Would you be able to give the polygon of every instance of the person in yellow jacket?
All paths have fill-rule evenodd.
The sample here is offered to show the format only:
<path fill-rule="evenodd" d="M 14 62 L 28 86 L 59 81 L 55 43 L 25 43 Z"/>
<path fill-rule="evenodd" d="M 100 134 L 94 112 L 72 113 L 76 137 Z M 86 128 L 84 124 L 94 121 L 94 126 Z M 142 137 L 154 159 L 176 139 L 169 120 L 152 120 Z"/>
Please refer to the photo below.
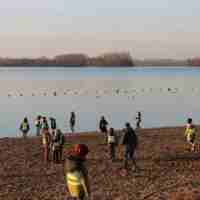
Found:
<path fill-rule="evenodd" d="M 192 123 L 192 118 L 188 118 L 187 121 L 185 132 L 184 134 L 187 141 L 187 133 L 189 128 L 191 127 Z"/>
<path fill-rule="evenodd" d="M 78 145 L 74 145 L 70 151 L 68 156 L 65 162 L 64 171 L 66 183 L 70 196 L 78 200 L 85 200 L 89 198 L 90 194 L 90 190 L 88 177 L 88 173 L 87 169 L 85 165 L 86 155 L 87 155 L 89 151 L 87 146 L 83 144 L 76 144 Z"/>
<path fill-rule="evenodd" d="M 195 127 L 192 123 L 192 119 L 190 117 L 188 120 L 188 124 L 187 124 L 185 132 L 185 136 L 188 142 L 191 146 L 191 151 L 194 151 L 195 149 L 195 141 L 196 131 Z"/>
<path fill-rule="evenodd" d="M 23 121 L 20 125 L 20 130 L 22 133 L 24 138 L 26 138 L 28 133 L 30 129 L 30 125 L 29 124 L 28 119 L 26 116 Z"/>

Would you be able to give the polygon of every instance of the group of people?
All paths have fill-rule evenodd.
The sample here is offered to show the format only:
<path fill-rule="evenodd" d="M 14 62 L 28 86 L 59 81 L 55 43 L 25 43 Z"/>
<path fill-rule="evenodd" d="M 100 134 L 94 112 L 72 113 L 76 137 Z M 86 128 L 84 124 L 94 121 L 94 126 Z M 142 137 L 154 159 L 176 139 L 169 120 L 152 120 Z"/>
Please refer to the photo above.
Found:
<path fill-rule="evenodd" d="M 50 122 L 50 127 L 48 121 L 46 117 L 38 115 L 34 123 L 36 128 L 36 136 L 40 136 L 41 134 L 41 130 L 45 128 L 51 128 L 52 131 L 54 131 L 58 128 L 57 127 L 56 119 L 52 117 L 49 118 Z M 30 129 L 30 125 L 27 117 L 25 117 L 20 125 L 20 128 L 19 128 L 24 138 L 27 137 L 28 133 Z M 74 112 L 71 112 L 69 122 L 69 124 L 71 132 L 74 132 L 75 130 L 76 116 Z"/>
<path fill-rule="evenodd" d="M 89 151 L 87 145 L 83 144 L 74 144 L 70 149 L 67 154 L 67 157 L 65 161 L 65 165 L 64 169 L 65 173 L 65 178 L 68 190 L 71 196 L 75 199 L 83 200 L 87 199 L 90 195 L 90 186 L 88 176 L 88 171 L 86 165 L 85 166 L 86 157 Z M 138 144 L 138 139 L 136 134 L 134 130 L 128 122 L 125 125 L 124 134 L 122 142 L 122 146 L 123 144 L 125 148 L 124 155 L 124 169 L 127 171 L 131 169 L 133 164 L 135 172 L 138 168 L 135 161 L 134 154 Z M 115 131 L 114 128 L 110 128 L 107 134 L 106 135 L 108 144 L 110 151 L 110 158 L 113 162 L 116 159 L 115 150 L 118 143 L 119 142 Z M 104 125 L 108 124 L 108 123 L 103 116 L 101 119 L 102 122 L 100 124 L 104 123 Z M 101 128 L 103 128 L 103 131 L 106 131 L 105 127 L 100 125 Z M 132 164 L 130 168 L 129 163 L 131 160 Z"/>
<path fill-rule="evenodd" d="M 107 127 L 109 124 L 107 120 L 106 120 L 104 116 L 102 116 L 99 123 L 99 130 L 103 133 L 107 133 L 108 131 Z M 142 120 L 141 112 L 139 112 L 137 113 L 136 122 L 136 128 L 141 128 L 141 124 Z"/>
<path fill-rule="evenodd" d="M 41 136 L 42 140 L 43 149 L 44 153 L 44 161 L 47 162 L 51 160 L 58 163 L 62 160 L 63 146 L 65 142 L 64 134 L 62 133 L 60 129 L 57 129 L 56 119 L 52 117 L 49 118 L 50 122 L 50 127 L 47 118 L 43 116 L 38 116 L 35 121 L 36 130 L 36 134 L 37 136 Z M 20 125 L 20 129 L 22 133 L 24 138 L 26 138 L 28 133 L 30 129 L 30 126 L 27 118 L 24 118 L 24 119 Z"/>
<path fill-rule="evenodd" d="M 83 200 L 87 199 L 90 195 L 90 187 L 87 168 L 85 164 L 86 159 L 89 149 L 87 145 L 83 144 L 74 144 L 68 151 L 67 156 L 64 167 L 65 179 L 68 190 L 72 198 L 76 199 Z M 37 129 L 37 135 L 42 135 L 42 142 L 44 150 L 44 158 L 47 163 L 50 159 L 50 152 L 52 152 L 52 157 L 55 162 L 59 162 L 62 158 L 62 154 L 64 142 L 64 136 L 58 128 L 57 130 L 56 121 L 54 118 L 50 118 L 50 129 L 48 125 L 47 118 L 45 117 L 38 116 L 35 122 Z M 138 139 L 137 135 L 131 125 L 127 122 L 123 131 L 124 133 L 123 138 L 121 143 L 124 147 L 124 168 L 127 172 L 133 169 L 133 166 L 135 171 L 139 169 L 136 163 L 134 155 L 138 145 Z M 113 162 L 116 158 L 116 149 L 119 143 L 118 136 L 115 131 L 112 127 L 108 129 L 108 122 L 103 115 L 99 123 L 99 128 L 102 133 L 105 133 L 107 140 L 107 142 L 109 149 L 110 158 Z M 194 152 L 195 148 L 196 129 L 193 123 L 192 118 L 188 118 L 186 127 L 185 131 L 185 135 L 186 139 L 191 146 L 190 150 Z M 30 128 L 27 117 L 25 118 L 20 126 L 20 128 L 25 138 Z M 74 131 L 75 119 L 75 114 L 73 113 L 70 120 L 72 125 L 70 130 Z M 141 114 L 142 113 L 138 112 L 136 128 L 140 128 L 141 118 Z M 131 161 L 132 165 L 129 165 Z"/>

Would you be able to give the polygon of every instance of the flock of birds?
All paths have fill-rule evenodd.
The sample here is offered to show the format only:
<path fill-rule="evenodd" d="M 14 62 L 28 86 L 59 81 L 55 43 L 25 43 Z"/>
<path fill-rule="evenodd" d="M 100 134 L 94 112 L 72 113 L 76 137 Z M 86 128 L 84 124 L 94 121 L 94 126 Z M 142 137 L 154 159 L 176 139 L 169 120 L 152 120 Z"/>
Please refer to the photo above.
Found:
<path fill-rule="evenodd" d="M 109 89 L 99 90 L 91 90 L 93 91 L 88 90 L 84 91 L 85 90 L 80 91 L 74 90 L 76 91 L 72 90 L 69 89 L 63 92 L 56 92 L 58 91 L 48 92 L 30 93 L 29 96 L 56 96 L 63 96 L 72 95 L 76 96 L 81 95 L 92 95 L 96 97 L 97 98 L 99 98 L 105 95 L 116 95 L 121 96 L 125 95 L 129 96 L 132 95 L 132 97 L 136 96 L 136 95 L 148 93 L 159 92 L 159 93 L 163 92 L 167 92 L 171 94 L 175 94 L 179 92 L 183 91 L 183 90 L 176 88 L 150 88 L 132 89 L 122 89 L 116 88 L 118 89 L 107 90 Z M 27 94 L 20 92 L 18 93 L 10 93 L 9 92 L 8 97 L 20 97 L 27 96 Z M 198 88 L 191 88 L 190 91 L 194 92 L 196 91 L 200 91 Z"/>

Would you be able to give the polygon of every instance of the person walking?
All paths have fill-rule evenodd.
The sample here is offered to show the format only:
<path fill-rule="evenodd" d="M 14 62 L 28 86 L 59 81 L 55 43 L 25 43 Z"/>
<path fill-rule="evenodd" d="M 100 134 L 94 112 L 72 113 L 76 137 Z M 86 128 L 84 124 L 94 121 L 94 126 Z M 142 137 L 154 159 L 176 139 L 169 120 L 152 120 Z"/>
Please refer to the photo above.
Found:
<path fill-rule="evenodd" d="M 36 121 L 35 119 L 36 132 L 36 136 L 39 136 L 41 131 L 41 116 L 39 116 L 41 115 L 37 116 Z"/>
<path fill-rule="evenodd" d="M 59 158 L 61 162 L 63 158 L 63 147 L 65 143 L 65 137 L 63 133 L 62 133 L 60 129 L 57 130 L 57 131 L 59 135 L 59 147 L 60 145 L 59 150 Z"/>
<path fill-rule="evenodd" d="M 110 158 L 113 162 L 115 159 L 115 151 L 117 140 L 116 142 L 116 137 L 115 132 L 113 128 L 110 128 L 108 136 L 108 142 L 110 153 Z"/>
<path fill-rule="evenodd" d="M 58 131 L 55 131 L 53 135 L 52 142 L 52 146 L 53 160 L 55 163 L 59 163 L 60 159 L 59 158 L 60 153 L 59 152 L 60 148 L 59 139 L 60 136 Z"/>
<path fill-rule="evenodd" d="M 49 118 L 50 120 L 51 133 L 52 135 L 55 131 L 57 127 L 56 120 L 55 118 L 51 117 Z"/>
<path fill-rule="evenodd" d="M 101 132 L 107 134 L 107 129 L 108 123 L 104 116 L 102 116 L 99 123 L 99 128 Z"/>
<path fill-rule="evenodd" d="M 141 124 L 140 126 L 142 120 L 141 119 L 141 112 L 136 113 L 138 114 L 136 118 L 136 128 L 141 128 Z"/>
<path fill-rule="evenodd" d="M 48 122 L 46 117 L 42 117 L 41 127 L 42 131 L 44 130 L 48 130 L 49 132 L 49 127 Z"/>
<path fill-rule="evenodd" d="M 89 198 L 90 196 L 90 186 L 88 176 L 88 172 L 87 168 L 85 164 L 87 153 L 88 155 L 89 150 L 87 146 L 83 144 L 77 144 L 73 146 L 72 147 L 70 151 L 69 150 L 68 156 L 65 162 L 64 169 L 66 184 L 66 185 L 71 197 L 76 199 L 79 200 L 85 200 Z"/>
<path fill-rule="evenodd" d="M 30 129 L 30 125 L 29 124 L 28 119 L 26 116 L 23 121 L 20 125 L 20 128 L 19 128 L 22 133 L 24 139 L 25 138 L 26 138 L 28 133 Z"/>
<path fill-rule="evenodd" d="M 135 132 L 131 126 L 130 123 L 127 122 L 125 125 L 126 127 L 125 129 L 125 133 L 123 139 L 123 143 L 122 143 L 125 147 L 125 151 L 124 158 L 125 156 L 124 165 L 125 169 L 128 170 L 128 161 L 131 160 L 134 166 L 135 170 L 135 172 L 138 168 L 136 164 L 136 162 L 134 156 L 135 151 L 137 147 L 138 143 L 137 134 L 136 136 Z"/>
<path fill-rule="evenodd" d="M 47 128 L 43 128 L 41 132 L 42 134 L 42 140 L 43 150 L 43 154 L 44 161 L 46 164 L 49 160 L 50 162 L 50 147 L 51 137 L 49 131 L 49 129 Z"/>
<path fill-rule="evenodd" d="M 195 151 L 195 143 L 196 133 L 196 129 L 192 122 L 192 118 L 188 118 L 185 132 L 185 136 L 187 141 L 190 145 L 191 146 L 190 151 Z"/>
<path fill-rule="evenodd" d="M 70 122 L 70 128 L 72 133 L 74 133 L 75 124 L 76 120 L 76 117 L 75 112 L 71 112 L 70 119 L 69 124 Z"/>

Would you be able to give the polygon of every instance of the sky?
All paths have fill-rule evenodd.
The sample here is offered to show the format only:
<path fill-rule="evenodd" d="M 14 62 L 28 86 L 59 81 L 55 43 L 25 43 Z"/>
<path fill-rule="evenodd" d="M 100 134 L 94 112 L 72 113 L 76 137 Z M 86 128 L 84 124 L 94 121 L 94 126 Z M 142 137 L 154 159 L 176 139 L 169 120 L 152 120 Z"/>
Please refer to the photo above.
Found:
<path fill-rule="evenodd" d="M 118 0 L 46 0 L 0 0 L 0 22 L 1 26 L 0 33 L 0 57 L 38 57 L 45 56 L 52 57 L 59 54 L 70 53 L 85 53 L 91 56 L 95 56 L 107 52 L 112 52 L 129 51 L 134 58 L 177 58 L 179 59 L 200 56 L 200 11 L 200 0 L 194 0 Z"/>

